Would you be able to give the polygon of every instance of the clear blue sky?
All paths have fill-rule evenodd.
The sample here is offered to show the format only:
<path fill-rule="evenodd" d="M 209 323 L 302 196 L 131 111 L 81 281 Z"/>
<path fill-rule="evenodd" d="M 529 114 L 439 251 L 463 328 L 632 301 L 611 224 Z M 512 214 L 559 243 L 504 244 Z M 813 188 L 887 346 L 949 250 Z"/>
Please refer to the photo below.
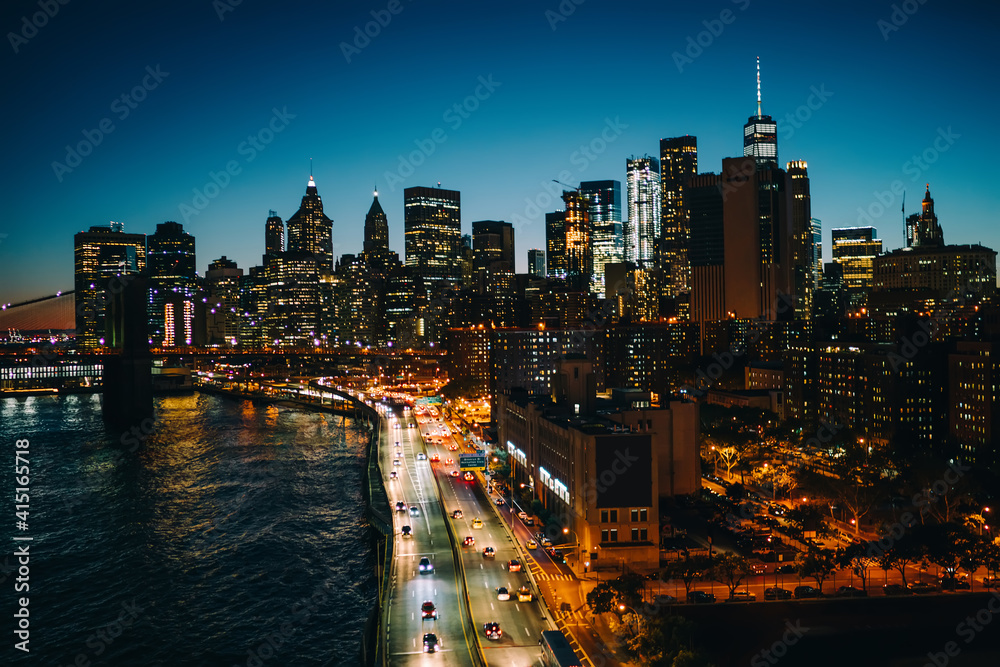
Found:
<path fill-rule="evenodd" d="M 700 171 L 719 171 L 722 158 L 742 153 L 742 125 L 755 110 L 755 57 L 762 59 L 763 111 L 779 120 L 779 160 L 806 159 L 810 168 L 813 215 L 823 221 L 825 256 L 831 227 L 858 225 L 858 208 L 870 208 L 884 190 L 885 210 L 873 222 L 888 249 L 902 245 L 901 197 L 889 191 L 894 180 L 905 185 L 907 213 L 918 211 L 925 182 L 930 182 L 947 243 L 979 242 L 1000 249 L 994 162 L 998 149 L 995 49 L 1000 12 L 995 2 L 916 2 L 893 19 L 892 2 L 817 3 L 753 0 L 702 2 L 434 2 L 408 1 L 283 3 L 253 0 L 67 3 L 34 32 L 21 19 L 41 11 L 37 2 L 6 2 L 2 12 L 5 146 L 2 177 L 7 204 L 0 225 L 0 302 L 15 302 L 73 287 L 73 233 L 112 220 L 124 222 L 126 231 L 152 233 L 157 223 L 175 219 L 196 236 L 198 271 L 225 253 L 245 269 L 260 262 L 269 208 L 286 219 L 297 209 L 309 175 L 309 157 L 327 214 L 334 219 L 334 254 L 361 251 L 364 216 L 376 184 L 389 221 L 392 248 L 403 255 L 402 188 L 437 184 L 461 191 L 463 231 L 479 218 L 515 221 L 518 271 L 526 270 L 526 249 L 544 246 L 544 211 L 557 209 L 543 186 L 552 180 L 624 179 L 626 157 L 657 152 L 660 137 L 697 134 Z M 183 211 L 229 161 L 240 170 L 196 215 Z M 52 165 L 67 162 L 66 146 L 86 141 L 84 131 L 101 142 L 69 172 Z M 292 114 L 261 149 L 242 143 L 272 123 L 273 108 Z M 343 53 L 375 11 L 385 23 L 362 49 Z M 608 118 L 620 122 L 603 151 L 590 158 L 576 151 L 601 136 Z M 690 49 L 689 38 L 704 45 L 679 67 L 674 55 Z M 422 144 L 412 175 L 399 162 Z M 120 98 L 145 82 L 140 102 Z M 806 119 L 795 127 L 785 119 L 798 110 Z M 925 152 L 934 162 L 920 166 L 910 161 Z M 453 105 L 467 103 L 473 111 L 454 112 Z"/>

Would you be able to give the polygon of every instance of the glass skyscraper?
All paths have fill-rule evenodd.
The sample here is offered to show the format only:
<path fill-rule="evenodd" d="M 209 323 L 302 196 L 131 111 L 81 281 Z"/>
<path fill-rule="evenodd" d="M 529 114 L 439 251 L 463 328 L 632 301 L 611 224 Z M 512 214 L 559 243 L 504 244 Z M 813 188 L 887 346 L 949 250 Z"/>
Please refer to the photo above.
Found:
<path fill-rule="evenodd" d="M 762 114 L 761 103 L 760 72 L 759 57 L 757 63 L 757 114 L 748 118 L 747 122 L 744 126 L 744 157 L 754 157 L 758 170 L 768 165 L 778 166 L 777 148 L 776 123 L 771 116 Z"/>
<path fill-rule="evenodd" d="M 660 140 L 661 165 L 661 224 L 662 242 L 657 263 L 665 270 L 665 295 L 673 297 L 690 291 L 691 269 L 688 253 L 690 240 L 689 215 L 685 195 L 686 183 L 698 173 L 697 150 L 697 140 L 695 136 L 686 135 L 681 137 L 665 138 Z"/>
<path fill-rule="evenodd" d="M 436 291 L 446 281 L 460 282 L 462 278 L 461 247 L 461 214 L 460 192 L 446 189 L 426 187 L 412 187 L 404 189 L 405 265 L 414 271 L 414 277 L 419 277 L 428 293 Z"/>
<path fill-rule="evenodd" d="M 287 251 L 292 252 L 304 253 L 314 256 L 319 274 L 329 274 L 333 271 L 332 228 L 333 221 L 324 214 L 322 201 L 312 176 L 310 175 L 305 196 L 303 196 L 299 210 L 287 220 Z"/>
<path fill-rule="evenodd" d="M 656 241 L 660 236 L 661 203 L 660 198 L 660 166 L 657 158 L 645 156 L 640 158 L 629 158 L 626 162 L 627 173 L 628 219 L 623 226 L 625 260 L 644 268 L 653 264 Z"/>
<path fill-rule="evenodd" d="M 581 182 L 580 193 L 590 199 L 590 213 L 593 272 L 590 290 L 600 298 L 605 298 L 605 264 L 622 262 L 624 253 L 624 244 L 621 214 L 621 182 L 616 180 Z"/>
<path fill-rule="evenodd" d="M 178 320 L 193 317 L 193 302 L 197 289 L 195 237 L 183 230 L 183 226 L 176 222 L 169 221 L 156 226 L 156 232 L 148 237 L 147 262 L 149 273 L 149 304 L 148 308 L 149 324 L 148 334 L 153 346 L 161 346 L 168 337 L 173 345 L 192 344 L 191 336 L 177 337 L 176 330 L 187 332 L 193 328 L 190 319 Z M 169 332 L 165 320 L 169 303 L 175 328 Z"/>

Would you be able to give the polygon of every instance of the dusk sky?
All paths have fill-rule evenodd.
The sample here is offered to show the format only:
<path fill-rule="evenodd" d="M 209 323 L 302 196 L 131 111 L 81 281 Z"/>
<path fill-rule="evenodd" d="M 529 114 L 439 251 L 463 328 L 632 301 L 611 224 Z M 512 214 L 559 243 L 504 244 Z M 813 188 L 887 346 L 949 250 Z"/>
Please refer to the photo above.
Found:
<path fill-rule="evenodd" d="M 813 215 L 822 220 L 824 255 L 829 258 L 830 228 L 873 224 L 888 250 L 903 245 L 902 198 L 891 190 L 894 180 L 906 189 L 906 213 L 916 212 L 928 181 L 947 243 L 980 243 L 1000 250 L 995 159 L 1000 150 L 995 63 L 1000 11 L 996 2 L 796 2 L 752 0 L 701 2 L 434 2 L 408 1 L 281 3 L 258 0 L 67 3 L 47 18 L 37 2 L 6 2 L 2 12 L 5 150 L 3 181 L 10 205 L 0 224 L 0 303 L 16 302 L 73 288 L 73 234 L 93 226 L 122 221 L 127 232 L 152 234 L 158 223 L 174 219 L 196 237 L 198 273 L 223 254 L 245 269 L 260 263 L 269 209 L 287 220 L 297 209 L 309 176 L 309 161 L 327 213 L 334 221 L 334 255 L 360 252 L 364 219 L 375 185 L 388 218 L 391 248 L 403 256 L 403 187 L 436 185 L 461 191 L 463 233 L 481 218 L 515 222 L 517 271 L 525 272 L 527 249 L 544 246 L 544 212 L 561 208 L 552 179 L 570 181 L 624 179 L 627 156 L 659 153 L 659 138 L 690 134 L 698 136 L 700 172 L 719 171 L 722 158 L 742 154 L 742 126 L 756 110 L 755 58 L 761 59 L 763 111 L 778 120 L 778 161 L 808 161 Z M 215 189 L 210 173 L 225 173 L 229 162 L 235 173 Z M 82 143 L 85 156 L 66 155 Z M 354 42 L 366 28 L 375 36 Z"/>

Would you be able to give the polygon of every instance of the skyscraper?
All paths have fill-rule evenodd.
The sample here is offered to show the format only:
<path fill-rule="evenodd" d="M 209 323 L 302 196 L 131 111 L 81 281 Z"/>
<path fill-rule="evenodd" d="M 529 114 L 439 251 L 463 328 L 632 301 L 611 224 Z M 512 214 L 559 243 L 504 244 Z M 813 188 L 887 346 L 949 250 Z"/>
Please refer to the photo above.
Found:
<path fill-rule="evenodd" d="M 191 344 L 188 336 L 179 338 L 175 335 L 177 331 L 187 331 L 191 329 L 191 322 L 182 319 L 193 315 L 192 303 L 197 289 L 197 278 L 195 258 L 195 237 L 184 231 L 182 225 L 172 221 L 156 225 L 156 232 L 148 237 L 147 263 L 149 274 L 149 314 L 148 335 L 154 346 L 162 345 L 167 334 L 165 320 L 167 303 L 171 303 L 175 329 L 169 334 L 176 344 Z"/>
<path fill-rule="evenodd" d="M 640 158 L 631 157 L 626 161 L 629 216 L 623 227 L 625 260 L 632 262 L 643 268 L 652 265 L 654 258 L 654 247 L 660 235 L 660 218 L 661 214 L 660 191 L 660 166 L 657 158 L 645 156 Z"/>
<path fill-rule="evenodd" d="M 267 310 L 265 321 L 265 346 L 288 348 L 315 347 L 319 336 L 318 325 L 320 295 L 316 256 L 307 252 L 286 251 L 269 260 L 265 267 Z"/>
<path fill-rule="evenodd" d="M 792 196 L 790 252 L 793 294 L 795 298 L 795 317 L 801 319 L 807 319 L 811 316 L 813 292 L 815 287 L 815 258 L 813 244 L 810 186 L 806 161 L 792 161 L 787 163 L 787 172 L 791 180 Z"/>
<path fill-rule="evenodd" d="M 565 207 L 565 249 L 567 286 L 574 290 L 582 291 L 589 290 L 593 271 L 593 261 L 591 241 L 590 206 L 590 199 L 580 191 L 564 191 L 562 195 Z"/>
<path fill-rule="evenodd" d="M 512 224 L 504 221 L 483 220 L 472 222 L 472 237 L 475 269 L 488 269 L 498 264 L 513 273 L 515 267 L 514 252 L 514 230 Z"/>
<path fill-rule="evenodd" d="M 284 224 L 282 220 L 275 211 L 271 210 L 266 221 L 265 240 L 265 257 L 272 256 L 285 251 L 285 231 Z"/>
<path fill-rule="evenodd" d="M 460 192 L 438 188 L 424 187 L 412 187 L 404 189 L 405 263 L 415 271 L 415 277 L 420 277 L 428 293 L 436 292 L 445 281 L 458 281 L 462 280 L 461 253 L 461 215 Z"/>
<path fill-rule="evenodd" d="M 320 274 L 330 274 L 333 269 L 332 234 L 332 220 L 324 214 L 322 201 L 312 175 L 310 175 L 306 193 L 303 197 L 299 209 L 287 222 L 287 251 L 310 254 L 316 258 L 317 270 Z"/>
<path fill-rule="evenodd" d="M 776 124 L 771 116 L 762 114 L 761 103 L 760 69 L 758 56 L 757 63 L 757 114 L 748 118 L 747 122 L 744 126 L 744 157 L 754 157 L 758 169 L 770 165 L 778 166 Z"/>
<path fill-rule="evenodd" d="M 528 249 L 528 272 L 530 276 L 540 278 L 545 276 L 545 252 L 541 249 Z"/>
<path fill-rule="evenodd" d="M 580 193 L 590 199 L 590 214 L 593 267 L 593 277 L 591 283 L 591 291 L 600 298 L 605 298 L 605 264 L 622 262 L 624 253 L 624 245 L 621 215 L 621 182 L 616 180 L 580 182 Z"/>
<path fill-rule="evenodd" d="M 143 272 L 146 267 L 146 238 L 144 234 L 126 234 L 121 223 L 112 223 L 107 226 L 92 226 L 89 231 L 77 233 L 74 237 L 74 277 L 76 305 L 76 341 L 78 346 L 85 349 L 104 345 L 105 329 L 106 290 L 121 292 L 129 281 L 128 276 Z"/>
<path fill-rule="evenodd" d="M 389 250 L 389 233 L 387 217 L 379 202 L 377 189 L 373 193 L 373 201 L 365 218 L 363 250 L 367 253 L 378 251 Z"/>
<path fill-rule="evenodd" d="M 875 257 L 882 252 L 882 240 L 875 238 L 876 230 L 872 227 L 855 227 L 849 228 L 832 229 L 832 261 L 841 265 L 844 284 L 849 291 L 849 296 L 852 306 L 858 306 L 864 303 L 864 298 L 871 289 L 873 280 L 873 265 Z"/>
<path fill-rule="evenodd" d="M 565 211 L 546 212 L 546 255 L 547 259 L 546 274 L 548 278 L 565 278 L 567 272 L 566 249 L 566 215 Z"/>
<path fill-rule="evenodd" d="M 240 305 L 240 295 L 243 272 L 234 261 L 223 256 L 209 265 L 205 275 L 205 285 L 207 293 L 206 314 L 205 318 L 207 331 L 206 341 L 207 345 L 237 346 L 241 316 Z"/>
<path fill-rule="evenodd" d="M 922 210 L 920 214 L 913 214 L 906 219 L 906 247 L 944 247 L 943 233 L 934 210 L 934 201 L 929 192 L 929 183 L 922 203 Z"/>
<path fill-rule="evenodd" d="M 821 220 L 815 218 L 811 218 L 811 231 L 813 239 L 813 267 L 814 289 L 820 289 L 823 274 L 822 249 L 822 231 Z"/>
<path fill-rule="evenodd" d="M 689 212 L 684 195 L 686 183 L 697 174 L 697 140 L 695 136 L 686 135 L 682 137 L 666 138 L 660 140 L 661 194 L 661 244 L 658 262 L 666 272 L 665 295 L 671 297 L 690 291 L 691 267 L 688 255 L 689 237 Z"/>

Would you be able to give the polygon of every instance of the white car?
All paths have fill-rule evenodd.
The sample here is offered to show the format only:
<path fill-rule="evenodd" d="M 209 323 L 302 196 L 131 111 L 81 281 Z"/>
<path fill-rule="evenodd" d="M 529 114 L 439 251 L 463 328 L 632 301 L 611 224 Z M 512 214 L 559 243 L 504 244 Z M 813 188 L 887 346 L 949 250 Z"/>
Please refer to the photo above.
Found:
<path fill-rule="evenodd" d="M 508 589 L 505 587 L 498 587 L 497 590 L 497 599 L 500 601 L 510 601 L 510 595 Z"/>
<path fill-rule="evenodd" d="M 426 460 L 427 458 L 426 454 L 420 451 L 417 455 L 417 459 L 420 460 Z"/>

